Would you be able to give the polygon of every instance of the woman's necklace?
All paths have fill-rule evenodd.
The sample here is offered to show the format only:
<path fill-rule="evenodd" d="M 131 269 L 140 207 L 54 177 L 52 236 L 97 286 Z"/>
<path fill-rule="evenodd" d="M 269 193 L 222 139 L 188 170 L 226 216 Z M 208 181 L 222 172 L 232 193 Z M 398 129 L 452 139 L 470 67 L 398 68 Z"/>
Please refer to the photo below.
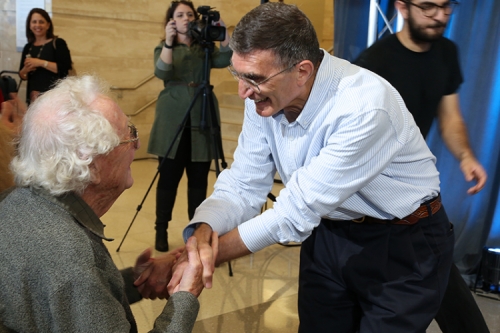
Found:
<path fill-rule="evenodd" d="M 40 56 L 46 43 L 45 43 L 43 44 L 42 44 L 40 49 L 36 58 L 40 58 Z M 29 51 L 28 52 L 29 57 L 31 57 L 31 52 L 33 45 L 33 43 L 30 47 Z"/>

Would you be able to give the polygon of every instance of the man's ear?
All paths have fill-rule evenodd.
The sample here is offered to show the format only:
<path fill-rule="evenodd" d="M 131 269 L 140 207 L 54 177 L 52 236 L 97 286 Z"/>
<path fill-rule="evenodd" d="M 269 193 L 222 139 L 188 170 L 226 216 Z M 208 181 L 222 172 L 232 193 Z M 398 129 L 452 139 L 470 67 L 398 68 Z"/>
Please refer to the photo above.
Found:
<path fill-rule="evenodd" d="M 99 164 L 98 162 L 97 164 L 95 159 L 89 166 L 89 168 L 91 184 L 96 185 L 97 185 L 100 183 L 101 179 L 100 174 L 100 169 Z"/>
<path fill-rule="evenodd" d="M 300 62 L 300 63 L 296 65 L 298 68 L 298 76 L 297 81 L 298 79 L 298 84 L 301 86 L 305 85 L 311 76 L 313 76 L 315 69 L 313 63 L 309 60 L 304 60 Z"/>
<path fill-rule="evenodd" d="M 400 12 L 404 20 L 407 20 L 408 18 L 408 7 L 406 3 L 405 3 L 401 0 L 396 0 L 394 3 L 395 8 Z"/>

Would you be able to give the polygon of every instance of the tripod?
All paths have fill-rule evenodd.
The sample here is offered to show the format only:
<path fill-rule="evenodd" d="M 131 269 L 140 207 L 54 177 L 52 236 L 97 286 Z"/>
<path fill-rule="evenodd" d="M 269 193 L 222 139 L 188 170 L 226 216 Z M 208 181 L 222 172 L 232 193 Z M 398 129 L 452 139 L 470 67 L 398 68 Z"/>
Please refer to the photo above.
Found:
<path fill-rule="evenodd" d="M 199 130 L 210 130 L 210 135 L 213 146 L 213 156 L 216 172 L 216 176 L 220 175 L 219 158 L 223 169 L 227 168 L 227 164 L 224 157 L 222 143 L 220 128 L 217 117 L 213 96 L 213 87 L 210 83 L 210 63 L 211 55 L 214 49 L 214 42 L 199 41 L 204 50 L 204 55 L 203 78 L 201 83 L 198 87 L 192 100 L 167 150 L 162 161 L 158 167 L 157 171 L 144 196 L 141 202 L 137 207 L 136 212 L 125 234 L 116 251 L 119 252 L 120 249 L 147 197 L 154 183 L 158 176 L 163 165 L 171 151 L 176 140 L 186 126 L 187 121 L 198 98 L 202 97 L 201 104 L 202 109 Z M 231 264 L 228 261 L 229 269 L 229 275 L 233 276 Z"/>

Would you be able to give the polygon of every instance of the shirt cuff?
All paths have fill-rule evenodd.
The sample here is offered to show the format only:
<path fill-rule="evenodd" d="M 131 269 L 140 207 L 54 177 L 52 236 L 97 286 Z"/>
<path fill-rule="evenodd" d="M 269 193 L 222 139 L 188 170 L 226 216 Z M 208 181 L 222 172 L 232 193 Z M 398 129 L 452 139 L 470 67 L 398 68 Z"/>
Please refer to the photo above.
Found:
<path fill-rule="evenodd" d="M 134 285 L 133 282 L 135 281 L 134 276 L 134 272 L 132 267 L 130 267 L 120 271 L 124 281 L 125 291 L 128 300 L 130 304 L 132 304 L 141 300 L 142 296 Z"/>
<path fill-rule="evenodd" d="M 156 63 L 156 67 L 160 70 L 164 71 L 168 71 L 172 69 L 172 64 L 168 64 L 164 62 L 163 62 L 161 58 L 158 58 L 157 62 Z"/>
<path fill-rule="evenodd" d="M 278 226 L 276 226 L 276 231 L 268 230 L 265 223 L 265 219 L 259 216 L 238 226 L 238 230 L 241 238 L 248 250 L 254 253 L 266 247 L 278 243 L 270 236 L 274 231 L 274 235 L 278 233 Z"/>
<path fill-rule="evenodd" d="M 187 225 L 183 231 L 183 236 L 185 244 L 190 236 L 191 237 L 193 235 L 197 225 L 197 223 L 192 223 L 194 224 L 189 224 L 188 227 Z"/>

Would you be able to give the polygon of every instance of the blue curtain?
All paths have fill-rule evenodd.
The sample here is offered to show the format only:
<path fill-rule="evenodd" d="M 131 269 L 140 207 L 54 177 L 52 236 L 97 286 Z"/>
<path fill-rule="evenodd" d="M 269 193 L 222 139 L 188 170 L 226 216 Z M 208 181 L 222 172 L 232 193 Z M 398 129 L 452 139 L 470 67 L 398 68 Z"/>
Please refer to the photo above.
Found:
<path fill-rule="evenodd" d="M 437 158 L 437 166 L 441 173 L 441 188 L 443 201 L 450 219 L 455 225 L 456 244 L 454 260 L 464 276 L 470 283 L 475 279 L 474 272 L 481 258 L 481 251 L 484 246 L 500 247 L 500 67 L 500 1 L 490 0 L 469 0 L 461 2 L 451 17 L 446 36 L 458 45 L 462 71 L 465 80 L 459 91 L 462 113 L 468 128 L 470 143 L 477 157 L 488 173 L 489 178 L 485 188 L 479 193 L 470 197 L 466 192 L 470 185 L 464 179 L 458 163 L 446 148 L 434 124 L 427 138 L 428 144 Z M 334 54 L 338 57 L 353 61 L 366 46 L 368 23 L 369 1 L 337 0 L 335 4 L 335 17 Z M 350 22 L 353 17 L 366 21 Z M 381 8 L 386 11 L 391 6 Z"/>
<path fill-rule="evenodd" d="M 366 0 L 338 0 L 334 2 L 334 55 L 341 58 L 351 61 L 355 59 L 360 52 L 366 48 L 367 42 L 367 36 L 369 13 Z"/>

